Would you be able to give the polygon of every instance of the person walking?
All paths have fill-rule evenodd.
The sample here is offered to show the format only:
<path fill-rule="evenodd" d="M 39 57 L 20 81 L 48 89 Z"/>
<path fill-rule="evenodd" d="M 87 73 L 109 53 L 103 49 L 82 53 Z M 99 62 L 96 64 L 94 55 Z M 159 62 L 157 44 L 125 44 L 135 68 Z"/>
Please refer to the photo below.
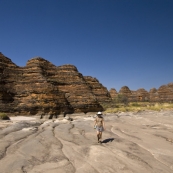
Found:
<path fill-rule="evenodd" d="M 97 116 L 94 123 L 94 128 L 96 129 L 97 133 L 97 135 L 98 143 L 102 143 L 102 133 L 104 129 L 105 131 L 105 125 L 104 118 L 102 116 L 102 112 L 98 112 L 97 115 Z"/>

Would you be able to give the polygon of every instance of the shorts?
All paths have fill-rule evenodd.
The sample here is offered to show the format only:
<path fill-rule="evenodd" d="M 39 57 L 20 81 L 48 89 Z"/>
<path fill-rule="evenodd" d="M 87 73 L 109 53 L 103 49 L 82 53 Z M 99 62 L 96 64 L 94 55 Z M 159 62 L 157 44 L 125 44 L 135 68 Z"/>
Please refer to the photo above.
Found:
<path fill-rule="evenodd" d="M 102 132 L 104 130 L 103 127 L 96 127 L 96 130 L 100 132 Z"/>

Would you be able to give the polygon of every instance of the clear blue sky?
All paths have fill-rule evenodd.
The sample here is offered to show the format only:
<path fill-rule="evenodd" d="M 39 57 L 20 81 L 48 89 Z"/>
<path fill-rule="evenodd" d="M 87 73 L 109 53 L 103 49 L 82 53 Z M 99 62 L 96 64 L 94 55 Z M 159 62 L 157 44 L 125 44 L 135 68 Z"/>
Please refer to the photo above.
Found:
<path fill-rule="evenodd" d="M 13 62 L 19 66 L 25 66 L 28 60 L 36 56 L 40 56 L 48 60 L 57 66 L 68 64 L 74 64 L 84 76 L 92 76 L 97 78 L 107 89 L 114 88 L 118 91 L 121 87 L 126 85 L 132 90 L 136 90 L 140 88 L 144 88 L 149 91 L 153 87 L 157 88 L 164 84 L 173 83 L 173 0 L 0 0 L 0 52 L 10 58 Z"/>

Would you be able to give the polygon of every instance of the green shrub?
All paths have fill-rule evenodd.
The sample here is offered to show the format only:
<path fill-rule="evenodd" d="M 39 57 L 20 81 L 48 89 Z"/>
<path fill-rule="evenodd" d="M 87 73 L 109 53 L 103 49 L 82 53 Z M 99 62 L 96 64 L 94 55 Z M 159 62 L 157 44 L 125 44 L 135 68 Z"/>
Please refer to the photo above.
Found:
<path fill-rule="evenodd" d="M 136 107 L 140 107 L 140 104 L 138 103 L 132 103 L 129 105 Z"/>
<path fill-rule="evenodd" d="M 119 94 L 113 99 L 113 102 L 118 103 L 122 103 L 127 106 L 128 104 L 128 99 L 125 95 Z"/>
<path fill-rule="evenodd" d="M 10 120 L 10 118 L 4 113 L 0 113 L 0 119 L 3 120 Z"/>

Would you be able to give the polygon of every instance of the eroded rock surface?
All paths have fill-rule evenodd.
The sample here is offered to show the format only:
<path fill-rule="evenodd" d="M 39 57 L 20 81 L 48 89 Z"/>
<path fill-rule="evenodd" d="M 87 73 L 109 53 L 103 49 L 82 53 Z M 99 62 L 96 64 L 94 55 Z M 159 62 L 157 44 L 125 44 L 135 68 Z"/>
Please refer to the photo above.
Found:
<path fill-rule="evenodd" d="M 164 85 L 160 86 L 158 90 L 157 90 L 159 97 L 159 101 L 161 102 L 168 101 L 166 102 L 173 101 L 173 83 L 169 83 L 168 85 Z"/>
<path fill-rule="evenodd" d="M 129 87 L 125 86 L 123 86 L 120 90 L 117 95 L 119 94 L 126 97 L 128 100 L 129 101 L 135 102 L 138 101 L 149 101 L 150 99 L 150 95 L 145 89 L 141 88 L 135 91 L 129 89 Z"/>
<path fill-rule="evenodd" d="M 90 76 L 84 76 L 84 78 L 87 83 L 91 89 L 93 94 L 94 94 L 96 98 L 99 103 L 104 102 L 109 102 L 111 99 L 110 93 L 108 92 L 107 88 L 102 85 L 97 79 Z"/>
<path fill-rule="evenodd" d="M 104 117 L 106 124 L 106 129 L 103 134 L 103 140 L 102 144 L 98 144 L 96 138 L 96 133 L 93 127 L 94 115 L 83 117 L 83 115 L 73 115 L 73 121 L 69 121 L 65 119 L 51 120 L 40 120 L 34 119 L 22 121 L 16 120 L 14 116 L 11 121 L 0 122 L 0 168 L 1 172 L 6 173 L 60 173 L 122 173 L 173 173 L 173 117 L 173 111 L 154 112 L 146 111 L 136 113 L 130 113 L 106 114 Z"/>
<path fill-rule="evenodd" d="M 58 66 L 57 69 L 56 73 L 53 79 L 50 79 L 57 82 L 57 88 L 65 93 L 65 97 L 70 104 L 74 110 L 74 112 L 89 112 L 89 111 L 93 112 L 101 110 L 103 110 L 103 109 L 100 105 L 91 89 L 86 82 L 83 75 L 80 73 L 78 71 L 76 67 L 72 65 L 64 65 L 62 66 Z"/>
<path fill-rule="evenodd" d="M 150 101 L 157 102 L 172 102 L 173 100 L 173 83 L 168 83 L 170 84 L 160 86 L 158 89 L 158 91 L 156 88 L 152 88 L 149 93 L 150 97 Z"/>
<path fill-rule="evenodd" d="M 132 92 L 131 101 L 149 101 L 150 97 L 149 98 L 149 94 L 145 89 L 141 88 L 136 91 L 134 91 Z"/>
<path fill-rule="evenodd" d="M 115 88 L 111 88 L 109 91 L 111 98 L 113 99 L 117 97 L 118 93 Z"/>
<path fill-rule="evenodd" d="M 141 101 L 160 102 L 173 102 L 173 83 L 168 83 L 170 84 L 160 86 L 158 89 L 154 88 L 150 89 L 149 93 L 148 91 L 147 91 L 143 88 L 141 88 L 135 91 L 129 89 L 129 87 L 125 86 L 122 87 L 119 92 L 116 93 L 116 90 L 112 88 L 109 92 L 111 96 L 112 99 L 116 98 L 119 95 L 125 96 L 128 100 L 129 101 Z"/>
<path fill-rule="evenodd" d="M 151 88 L 149 92 L 150 100 L 151 102 L 155 102 L 155 101 L 159 100 L 159 95 L 156 88 L 152 88 L 152 90 Z"/>
<path fill-rule="evenodd" d="M 71 65 L 56 66 L 44 59 L 40 57 L 35 57 L 28 61 L 25 67 L 19 67 L 13 63 L 10 59 L 6 57 L 0 52 L 0 112 L 13 113 L 23 115 L 33 115 L 40 114 L 38 115 L 46 114 L 50 117 L 65 113 L 82 112 L 91 112 L 102 111 L 103 109 L 96 98 L 92 91 L 90 87 L 85 80 L 82 74 L 78 72 L 77 68 L 75 66 Z"/>

